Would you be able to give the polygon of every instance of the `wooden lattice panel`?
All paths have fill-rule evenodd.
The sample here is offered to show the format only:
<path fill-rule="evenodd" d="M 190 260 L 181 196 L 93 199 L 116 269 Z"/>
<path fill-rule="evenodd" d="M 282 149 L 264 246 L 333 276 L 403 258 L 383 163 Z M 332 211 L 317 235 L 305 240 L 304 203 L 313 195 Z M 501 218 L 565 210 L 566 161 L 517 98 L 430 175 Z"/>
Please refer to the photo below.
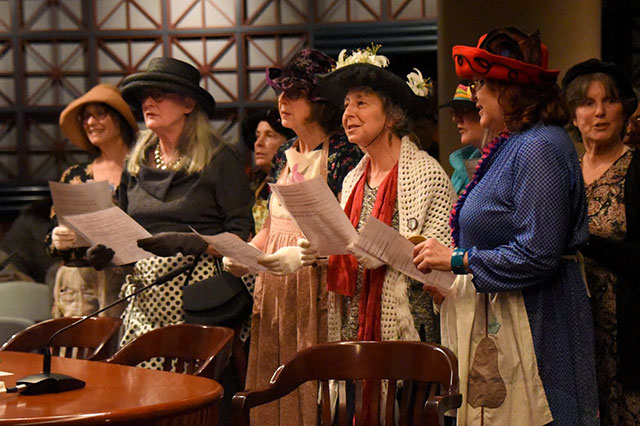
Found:
<path fill-rule="evenodd" d="M 82 161 L 87 161 L 88 155 L 83 152 L 62 137 L 59 127 L 56 122 L 46 121 L 35 115 L 31 115 L 27 117 L 26 139 L 31 152 L 28 158 L 28 168 L 33 179 L 38 181 L 57 180 L 63 171 L 71 165 L 76 164 Z"/>
<path fill-rule="evenodd" d="M 126 76 L 135 72 L 146 70 L 149 61 L 155 57 L 164 55 L 162 47 L 162 40 L 158 38 L 154 39 L 144 38 L 129 39 L 117 38 L 104 38 L 97 41 L 98 48 L 96 58 L 100 82 L 106 82 L 119 86 Z"/>
<path fill-rule="evenodd" d="M 388 0 L 390 8 L 390 18 L 396 20 L 420 19 L 427 18 L 435 18 L 437 14 L 437 2 L 434 0 Z"/>
<path fill-rule="evenodd" d="M 15 102 L 15 83 L 13 70 L 14 68 L 14 61 L 11 43 L 9 40 L 2 40 L 0 43 L 0 107 L 12 106 Z"/>
<path fill-rule="evenodd" d="M 201 85 L 213 95 L 217 104 L 233 102 L 238 101 L 238 65 L 235 35 L 223 35 L 219 37 L 180 38 L 176 37 L 172 38 L 171 51 L 171 56 L 189 63 L 198 68 L 202 77 Z"/>
<path fill-rule="evenodd" d="M 381 20 L 381 16 L 382 0 L 317 0 L 316 5 L 316 18 L 319 23 L 336 23 L 353 22 L 376 21 Z"/>
<path fill-rule="evenodd" d="M 78 30 L 86 28 L 86 24 L 83 21 L 81 13 L 82 9 L 81 0 L 22 0 L 17 2 L 20 9 L 20 26 L 22 30 L 27 31 L 73 30 Z"/>
<path fill-rule="evenodd" d="M 75 41 L 55 42 L 23 42 L 23 51 L 25 62 L 25 73 L 24 77 L 26 86 L 25 104 L 31 106 L 66 105 L 84 92 L 88 75 L 88 67 L 86 55 L 86 43 L 80 40 Z"/>
<path fill-rule="evenodd" d="M 171 27 L 177 29 L 208 28 L 223 28 L 234 27 L 236 24 L 236 0 L 167 0 L 169 9 L 169 18 Z"/>
<path fill-rule="evenodd" d="M 162 15 L 161 0 L 100 0 L 98 1 L 93 1 L 96 27 L 101 30 L 141 30 L 158 29 L 162 27 Z"/>
<path fill-rule="evenodd" d="M 8 31 L 12 28 L 11 15 L 12 17 L 11 10 L 11 5 L 9 0 L 0 0 L 0 31 Z"/>
<path fill-rule="evenodd" d="M 260 26 L 265 25 L 276 25 L 299 24 L 309 21 L 307 2 L 292 0 L 245 0 L 244 19 L 246 25 Z"/>
<path fill-rule="evenodd" d="M 18 175 L 19 162 L 17 160 L 18 145 L 17 140 L 17 130 L 14 116 L 4 116 L 0 118 L 0 180 L 5 181 L 10 181 L 16 179 Z"/>
<path fill-rule="evenodd" d="M 270 102 L 275 100 L 275 95 L 273 91 L 266 83 L 265 78 L 265 69 L 270 66 L 281 67 L 288 62 L 295 53 L 306 46 L 308 42 L 306 34 L 286 34 L 288 35 L 264 36 L 247 36 L 245 50 L 247 54 L 246 63 L 248 86 L 247 98 L 256 101 L 265 101 Z"/>

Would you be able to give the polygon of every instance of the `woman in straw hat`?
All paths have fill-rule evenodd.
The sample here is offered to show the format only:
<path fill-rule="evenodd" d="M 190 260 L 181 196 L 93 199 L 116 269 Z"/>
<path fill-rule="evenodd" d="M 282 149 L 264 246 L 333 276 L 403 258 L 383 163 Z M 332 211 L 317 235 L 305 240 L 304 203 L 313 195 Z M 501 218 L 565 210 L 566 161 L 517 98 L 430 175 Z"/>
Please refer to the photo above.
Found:
<path fill-rule="evenodd" d="M 99 84 L 67 106 L 60 115 L 60 124 L 63 134 L 75 145 L 95 155 L 92 161 L 75 165 L 69 168 L 62 174 L 61 182 L 70 184 L 92 181 L 108 181 L 115 196 L 115 190 L 119 184 L 125 158 L 132 144 L 138 128 L 136 121 L 128 105 L 122 98 L 118 89 L 108 84 Z M 47 239 L 52 255 L 63 257 L 64 265 L 58 271 L 55 279 L 53 317 L 85 315 L 113 301 L 117 296 L 124 277 L 123 268 L 110 268 L 104 271 L 98 271 L 88 266 L 86 255 L 87 248 L 74 248 L 76 236 L 73 231 L 62 225 L 56 225 Z M 117 307 L 103 314 L 108 315 L 118 315 Z M 57 222 L 52 208 L 53 221 Z"/>
<path fill-rule="evenodd" d="M 442 343 L 455 351 L 458 357 L 463 404 L 458 411 L 458 424 L 547 425 L 598 425 L 592 318 L 578 250 L 586 241 L 588 233 L 586 201 L 580 167 L 572 141 L 562 127 L 568 119 L 556 80 L 559 72 L 547 68 L 548 53 L 537 32 L 530 35 L 511 27 L 492 31 L 480 38 L 477 47 L 454 46 L 453 55 L 458 77 L 474 80 L 473 89 L 481 125 L 487 129 L 505 123 L 505 131 L 486 147 L 472 180 L 455 205 L 451 218 L 453 250 L 430 238 L 416 247 L 414 263 L 422 270 L 452 270 L 458 276 L 441 307 Z"/>
<path fill-rule="evenodd" d="M 159 277 L 199 257 L 192 273 L 192 282 L 200 281 L 219 272 L 214 250 L 206 253 L 207 245 L 191 228 L 202 234 L 211 235 L 223 232 L 231 232 L 246 240 L 253 226 L 251 211 L 253 200 L 241 163 L 231 150 L 214 131 L 209 121 L 213 116 L 215 100 L 199 83 L 201 73 L 190 64 L 172 58 L 160 57 L 151 60 L 146 71 L 131 75 L 124 80 L 122 88 L 124 98 L 138 114 L 142 115 L 148 130 L 141 133 L 127 160 L 118 197 L 121 208 L 155 236 L 138 242 L 141 247 L 157 255 L 138 261 L 122 288 L 122 294 L 130 294 L 137 288 L 154 282 Z M 130 300 L 123 315 L 124 330 L 121 345 L 154 328 L 185 322 L 182 307 L 182 289 L 186 281 L 184 273 L 161 286 L 146 291 Z M 99 267 L 109 263 L 114 253 L 110 249 L 97 245 L 90 250 L 89 259 Z M 154 360 L 146 366 L 154 368 L 159 367 Z"/>
<path fill-rule="evenodd" d="M 327 340 L 326 266 L 315 265 L 315 258 L 301 232 L 286 210 L 275 197 L 271 197 L 268 217 L 263 228 L 251 242 L 268 254 L 260 262 L 270 270 L 257 276 L 255 288 L 248 370 L 246 388 L 264 388 L 277 367 L 298 351 Z M 267 81 L 278 95 L 278 107 L 283 126 L 291 129 L 297 134 L 295 138 L 283 144 L 277 152 L 272 176 L 281 185 L 322 176 L 336 196 L 340 193 L 344 177 L 357 163 L 363 154 L 356 146 L 350 145 L 341 129 L 339 110 L 327 101 L 317 86 L 316 74 L 329 72 L 336 61 L 317 50 L 307 49 L 297 53 L 283 69 L 267 68 Z M 279 401 L 256 408 L 252 414 L 252 424 L 269 425 L 315 426 L 317 415 L 317 385 L 309 382 Z M 225 266 L 236 275 L 245 275 L 248 269 L 225 257 Z M 297 244 L 307 247 L 302 250 Z"/>

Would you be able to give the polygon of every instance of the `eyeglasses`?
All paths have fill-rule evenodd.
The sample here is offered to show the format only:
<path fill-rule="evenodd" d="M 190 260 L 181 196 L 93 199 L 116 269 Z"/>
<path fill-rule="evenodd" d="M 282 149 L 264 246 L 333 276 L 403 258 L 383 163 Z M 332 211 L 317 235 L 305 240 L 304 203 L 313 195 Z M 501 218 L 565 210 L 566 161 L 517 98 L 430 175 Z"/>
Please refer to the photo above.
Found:
<path fill-rule="evenodd" d="M 140 93 L 140 102 L 144 101 L 150 97 L 156 102 L 162 102 L 166 96 L 170 92 L 157 88 L 149 88 L 143 89 Z"/>
<path fill-rule="evenodd" d="M 478 91 L 485 85 L 485 80 L 474 80 L 469 86 L 472 96 L 475 96 Z"/>
<path fill-rule="evenodd" d="M 101 121 L 105 119 L 109 112 L 106 108 L 99 106 L 94 106 L 91 110 L 87 108 L 80 112 L 77 116 L 78 121 L 82 124 L 86 124 L 91 117 L 98 121 Z"/>

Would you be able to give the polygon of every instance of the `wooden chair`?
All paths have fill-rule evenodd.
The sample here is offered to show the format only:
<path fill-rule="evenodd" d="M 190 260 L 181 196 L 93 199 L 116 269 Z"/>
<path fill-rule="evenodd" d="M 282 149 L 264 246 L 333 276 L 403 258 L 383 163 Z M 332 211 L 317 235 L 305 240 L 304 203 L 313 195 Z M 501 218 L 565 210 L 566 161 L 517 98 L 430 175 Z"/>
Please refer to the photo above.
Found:
<path fill-rule="evenodd" d="M 122 322 L 119 318 L 103 317 L 89 319 L 82 323 L 63 332 L 54 338 L 50 346 L 51 353 L 55 356 L 92 360 L 102 360 L 109 356 L 110 343 L 120 328 Z M 24 352 L 35 352 L 46 346 L 50 337 L 57 331 L 73 323 L 83 317 L 63 317 L 34 324 L 14 336 L 2 346 L 0 350 Z"/>
<path fill-rule="evenodd" d="M 354 425 L 353 417 L 348 411 L 355 413 L 355 425 L 363 425 L 362 379 L 370 379 L 374 385 L 371 398 L 370 413 L 376 424 L 380 424 L 379 419 L 383 419 L 385 425 L 444 425 L 444 412 L 461 406 L 462 399 L 458 389 L 458 376 L 457 359 L 449 349 L 439 345 L 420 342 L 372 342 L 348 341 L 320 344 L 300 351 L 276 370 L 267 388 L 236 393 L 232 400 L 233 424 L 237 426 L 250 426 L 250 408 L 276 400 L 288 394 L 307 381 L 319 379 L 321 386 L 321 424 L 325 426 L 336 425 Z M 334 423 L 332 424 L 329 387 L 329 380 L 338 380 L 338 398 Z M 348 404 L 345 380 L 355 384 L 355 402 Z M 380 380 L 388 381 L 386 397 L 380 408 Z"/>
<path fill-rule="evenodd" d="M 134 366 L 144 361 L 159 357 L 163 358 L 163 370 L 207 377 L 215 380 L 219 378 L 229 362 L 234 333 L 232 329 L 224 327 L 196 325 L 192 324 L 179 324 L 154 329 L 140 336 L 123 347 L 105 362 Z"/>

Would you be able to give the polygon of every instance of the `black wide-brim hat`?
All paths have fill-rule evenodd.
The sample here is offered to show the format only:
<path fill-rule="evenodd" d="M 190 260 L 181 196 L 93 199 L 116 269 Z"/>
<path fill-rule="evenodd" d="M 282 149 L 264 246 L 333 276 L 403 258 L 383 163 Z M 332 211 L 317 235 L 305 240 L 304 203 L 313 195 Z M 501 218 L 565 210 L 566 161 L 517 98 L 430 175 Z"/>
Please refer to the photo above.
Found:
<path fill-rule="evenodd" d="M 426 106 L 426 99 L 415 94 L 405 80 L 392 72 L 372 64 L 364 63 L 357 63 L 350 65 L 344 66 L 332 72 L 317 77 L 319 91 L 327 100 L 335 105 L 342 107 L 348 91 L 353 88 L 368 87 L 389 97 L 394 103 L 398 105 L 414 120 L 424 114 Z"/>
<path fill-rule="evenodd" d="M 265 121 L 278 133 L 284 136 L 288 140 L 294 137 L 295 133 L 290 129 L 283 127 L 279 113 L 274 109 L 268 109 L 248 114 L 242 123 L 241 130 L 243 141 L 249 149 L 254 150 L 254 144 L 256 139 L 255 132 L 260 122 Z"/>
<path fill-rule="evenodd" d="M 206 113 L 209 118 L 213 118 L 215 107 L 215 100 L 211 94 L 199 85 L 201 75 L 197 68 L 185 62 L 170 57 L 158 57 L 150 61 L 147 71 L 133 74 L 125 78 L 122 84 L 122 96 L 139 117 L 141 113 L 141 103 L 140 94 L 143 89 L 158 88 L 170 92 L 175 92 L 187 97 L 193 98 Z"/>
<path fill-rule="evenodd" d="M 601 73 L 609 75 L 613 80 L 619 92 L 621 99 L 627 106 L 631 112 L 636 110 L 638 102 L 637 97 L 633 89 L 633 85 L 631 80 L 615 63 L 609 62 L 604 62 L 596 58 L 592 58 L 575 65 L 568 70 L 562 80 L 562 86 L 565 91 L 570 83 L 579 76 L 590 74 Z"/>

